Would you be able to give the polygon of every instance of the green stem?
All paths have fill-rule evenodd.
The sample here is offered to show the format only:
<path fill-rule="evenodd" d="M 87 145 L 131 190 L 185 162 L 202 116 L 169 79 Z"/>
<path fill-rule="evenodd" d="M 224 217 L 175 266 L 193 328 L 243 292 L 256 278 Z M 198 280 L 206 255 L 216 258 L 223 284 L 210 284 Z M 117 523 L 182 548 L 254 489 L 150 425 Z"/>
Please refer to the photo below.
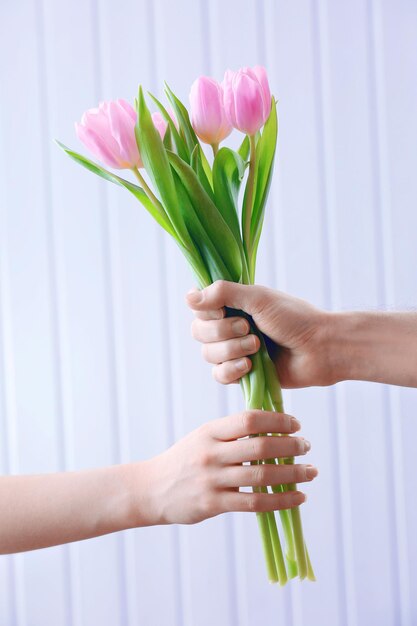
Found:
<path fill-rule="evenodd" d="M 219 144 L 218 143 L 214 143 L 212 144 L 211 145 L 212 149 L 214 158 L 215 158 L 218 152 L 219 146 Z"/>
<path fill-rule="evenodd" d="M 138 180 L 147 195 L 152 202 L 157 206 L 160 211 L 166 215 L 166 213 L 161 203 L 158 199 L 154 194 L 146 182 L 144 178 L 140 172 L 138 168 L 132 168 L 132 171 Z"/>
<path fill-rule="evenodd" d="M 286 583 L 288 579 L 287 575 L 277 528 L 274 512 L 260 512 L 256 514 L 262 542 L 268 577 L 271 582 L 278 582 L 282 585 Z M 264 377 L 262 363 L 258 358 L 257 368 L 255 365 L 255 375 L 249 376 L 248 374 L 241 379 L 241 385 L 245 396 L 247 408 L 262 408 L 262 398 L 264 391 Z M 252 487 L 253 493 L 267 493 L 267 487 Z M 259 461 L 251 461 L 251 465 L 257 465 Z"/>
<path fill-rule="evenodd" d="M 262 541 L 264 556 L 266 563 L 268 577 L 269 581 L 275 583 L 279 581 L 274 552 L 271 537 L 268 517 L 266 513 L 256 513 L 257 519 Z"/>
<path fill-rule="evenodd" d="M 253 365 L 250 373 L 245 376 L 242 385 L 245 389 L 245 395 L 248 408 L 268 408 L 280 412 L 284 412 L 281 389 L 275 367 L 270 358 L 262 335 L 256 328 L 251 319 L 244 315 L 251 324 L 252 330 L 259 336 L 261 343 L 261 348 L 252 358 Z M 285 511 L 280 511 L 281 522 L 283 527 L 287 550 L 286 554 L 288 569 L 288 573 L 291 578 L 298 574 L 301 579 L 308 577 L 309 580 L 315 580 L 314 574 L 308 554 L 304 539 L 300 511 L 298 506 Z M 281 581 L 281 571 L 279 549 L 276 544 L 274 551 L 274 541 L 279 538 L 272 525 L 270 529 L 269 538 L 274 553 L 278 575 Z M 294 491 L 298 488 L 295 483 L 286 485 L 277 485 L 271 487 L 274 492 Z M 277 459 L 280 464 L 294 464 L 294 458 Z M 276 463 L 275 458 L 264 461 L 270 463 Z M 282 576 L 286 578 L 285 563 Z M 262 405 L 258 402 L 262 394 Z M 240 313 L 236 311 L 230 312 L 235 315 Z"/>
<path fill-rule="evenodd" d="M 278 531 L 274 512 L 272 511 L 266 513 L 268 521 L 273 554 L 278 576 L 278 580 L 281 586 L 285 585 L 288 581 L 288 577 Z M 264 493 L 268 493 L 267 487 L 260 488 Z"/>
<path fill-rule="evenodd" d="M 249 171 L 245 194 L 242 214 L 243 236 L 244 247 L 246 253 L 248 266 L 251 267 L 251 256 L 252 252 L 251 231 L 250 233 L 253 204 L 256 168 L 256 147 L 255 136 L 249 136 L 250 148 L 250 152 Z"/>

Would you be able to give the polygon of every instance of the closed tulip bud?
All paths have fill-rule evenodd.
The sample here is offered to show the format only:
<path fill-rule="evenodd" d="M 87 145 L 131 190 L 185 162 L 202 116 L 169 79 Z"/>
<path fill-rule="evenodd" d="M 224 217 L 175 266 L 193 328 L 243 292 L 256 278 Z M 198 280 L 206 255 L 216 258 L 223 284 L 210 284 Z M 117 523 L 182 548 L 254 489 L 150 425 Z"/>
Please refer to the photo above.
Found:
<path fill-rule="evenodd" d="M 98 108 L 87 110 L 82 117 L 81 124 L 75 123 L 77 136 L 84 144 L 97 158 L 108 166 L 117 169 L 129 169 L 143 167 L 135 136 L 135 127 L 137 115 L 132 106 L 126 100 L 120 99 L 119 100 L 100 103 Z M 159 113 L 153 113 L 152 118 L 162 139 L 165 135 L 167 124 Z"/>
<path fill-rule="evenodd" d="M 249 135 L 254 135 L 265 123 L 270 113 L 271 107 L 271 95 L 266 70 L 260 66 L 256 66 L 252 68 L 245 67 L 236 72 L 226 71 L 223 83 L 225 112 L 229 122 L 233 127 Z"/>
<path fill-rule="evenodd" d="M 221 85 L 212 78 L 201 76 L 193 84 L 190 91 L 191 121 L 193 128 L 197 135 L 203 142 L 216 146 L 230 134 L 232 127 L 228 121 L 225 114 L 223 99 L 223 90 Z"/>

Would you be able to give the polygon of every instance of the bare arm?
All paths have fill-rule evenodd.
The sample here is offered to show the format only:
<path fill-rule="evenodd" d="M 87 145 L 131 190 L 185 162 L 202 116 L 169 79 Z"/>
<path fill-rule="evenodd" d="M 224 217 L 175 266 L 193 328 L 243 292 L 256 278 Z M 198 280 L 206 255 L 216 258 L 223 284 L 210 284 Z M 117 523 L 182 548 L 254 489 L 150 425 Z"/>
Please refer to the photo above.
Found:
<path fill-rule="evenodd" d="M 197 313 L 192 328 L 193 336 L 203 344 L 203 357 L 214 365 L 213 374 L 218 381 L 225 384 L 234 382 L 251 369 L 251 360 L 247 357 L 259 349 L 259 339 L 251 334 L 247 320 L 235 317 L 225 317 L 225 307 L 243 310 L 252 316 L 259 329 L 271 340 L 269 345 L 282 386 L 288 388 L 330 385 L 343 380 L 365 380 L 412 387 L 417 387 L 417 312 L 347 312 L 333 313 L 321 310 L 302 300 L 287 294 L 260 286 L 251 286 L 219 281 L 204 290 L 190 292 L 187 297 L 188 304 Z"/>
<path fill-rule="evenodd" d="M 417 312 L 352 312 L 329 314 L 328 350 L 330 369 L 334 371 L 335 380 L 363 380 L 417 388 Z"/>
<path fill-rule="evenodd" d="M 161 454 L 146 461 L 83 471 L 25 476 L 0 476 L 0 554 L 25 551 L 89 538 L 129 528 L 162 524 L 191 524 L 228 511 L 269 511 L 301 505 L 305 498 L 304 494 L 296 491 L 274 494 L 239 492 L 241 487 L 311 481 L 318 473 L 314 467 L 302 464 L 288 465 L 241 465 L 249 461 L 306 454 L 311 447 L 302 437 L 248 437 L 252 434 L 274 432 L 294 434 L 301 425 L 289 415 L 259 411 L 250 411 L 217 419 L 196 429 Z"/>

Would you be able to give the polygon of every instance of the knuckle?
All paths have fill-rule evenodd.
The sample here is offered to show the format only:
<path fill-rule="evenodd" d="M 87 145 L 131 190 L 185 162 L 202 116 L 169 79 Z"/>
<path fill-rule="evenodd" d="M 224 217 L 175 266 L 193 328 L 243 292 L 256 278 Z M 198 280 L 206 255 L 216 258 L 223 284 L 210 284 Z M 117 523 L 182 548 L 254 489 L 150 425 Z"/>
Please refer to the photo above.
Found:
<path fill-rule="evenodd" d="M 221 365 L 215 365 L 212 369 L 212 376 L 216 382 L 223 384 L 227 384 L 227 379 L 224 374 Z"/>
<path fill-rule="evenodd" d="M 224 292 L 226 281 L 222 280 L 217 280 L 213 285 L 213 290 L 215 297 L 221 297 L 221 296 Z"/>
<path fill-rule="evenodd" d="M 202 356 L 205 361 L 209 361 L 209 347 L 208 345 L 203 343 L 201 347 L 201 352 Z"/>
<path fill-rule="evenodd" d="M 213 463 L 213 455 L 211 450 L 207 449 L 202 451 L 201 451 L 198 458 L 198 464 L 201 468 L 205 469 L 211 467 Z"/>
<path fill-rule="evenodd" d="M 222 324 L 219 322 L 213 321 L 212 324 L 211 335 L 212 333 L 212 341 L 214 342 L 218 342 L 222 340 Z"/>
<path fill-rule="evenodd" d="M 267 467 L 264 465 L 258 465 L 253 467 L 253 476 L 254 484 L 257 485 L 261 486 L 265 485 L 267 478 Z"/>
<path fill-rule="evenodd" d="M 199 321 L 198 319 L 194 319 L 191 324 L 191 335 L 193 339 L 198 340 L 198 331 Z"/>
<path fill-rule="evenodd" d="M 260 510 L 260 504 L 258 496 L 258 494 L 249 494 L 246 498 L 245 505 L 245 509 L 249 512 L 255 512 Z"/>
<path fill-rule="evenodd" d="M 243 433 L 248 435 L 253 434 L 256 427 L 257 416 L 255 411 L 251 410 L 246 410 L 241 413 Z"/>
<path fill-rule="evenodd" d="M 256 443 L 257 455 L 259 459 L 262 459 L 268 455 L 269 451 L 269 438 L 265 436 L 262 436 L 257 438 Z"/>

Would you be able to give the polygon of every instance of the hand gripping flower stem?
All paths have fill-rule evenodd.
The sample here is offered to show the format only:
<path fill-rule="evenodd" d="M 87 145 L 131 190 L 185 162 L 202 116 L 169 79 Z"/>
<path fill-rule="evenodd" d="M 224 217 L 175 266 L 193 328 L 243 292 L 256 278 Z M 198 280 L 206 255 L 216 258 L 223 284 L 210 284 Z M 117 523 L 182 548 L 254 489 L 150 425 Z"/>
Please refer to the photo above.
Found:
<path fill-rule="evenodd" d="M 303 578 L 307 577 L 311 580 L 315 580 L 315 578 L 308 554 L 303 535 L 302 522 L 299 507 L 295 507 L 290 510 L 294 543 L 299 577 Z M 280 385 L 278 379 L 275 368 L 267 352 L 265 344 L 262 338 L 261 343 L 261 354 L 264 367 L 265 387 L 269 392 L 269 396 L 264 407 L 281 413 L 284 410 Z M 288 530 L 287 521 L 283 519 L 281 514 L 284 531 L 287 539 L 288 547 L 292 548 L 292 544 Z M 285 486 L 272 487 L 273 490 L 296 490 L 296 484 L 289 484 Z M 279 459 L 278 462 L 282 464 L 294 464 L 294 457 L 284 459 Z"/>

